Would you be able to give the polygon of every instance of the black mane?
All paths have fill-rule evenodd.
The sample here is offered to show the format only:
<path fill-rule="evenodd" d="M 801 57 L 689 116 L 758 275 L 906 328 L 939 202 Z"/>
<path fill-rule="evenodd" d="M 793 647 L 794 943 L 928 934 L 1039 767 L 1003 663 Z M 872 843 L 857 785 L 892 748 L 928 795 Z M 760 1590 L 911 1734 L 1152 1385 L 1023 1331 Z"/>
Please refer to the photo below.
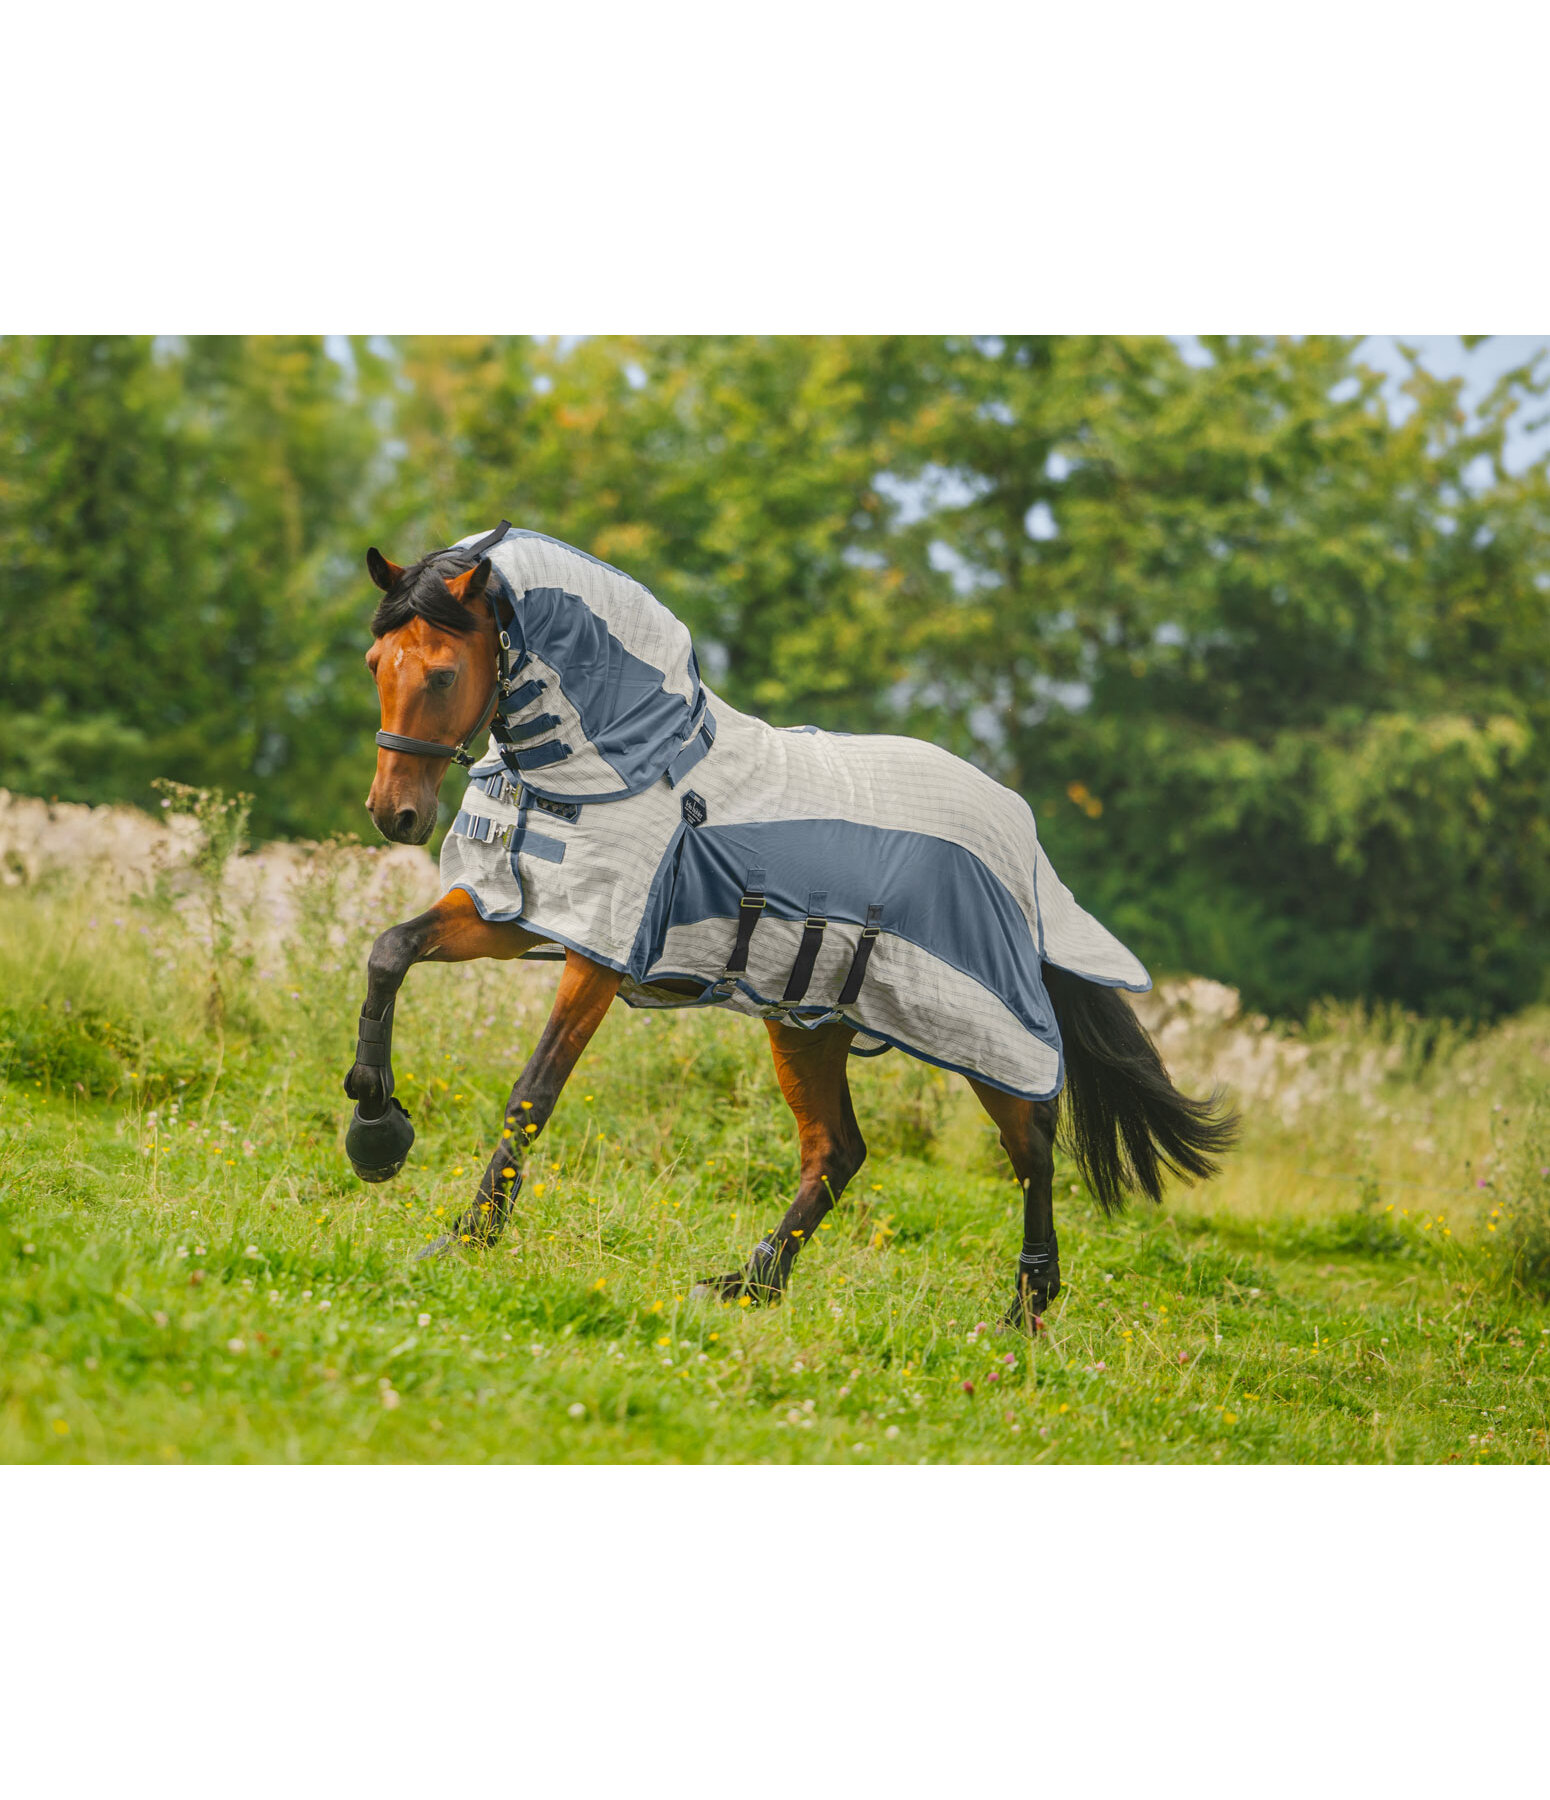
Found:
<path fill-rule="evenodd" d="M 475 559 L 463 549 L 433 551 L 405 570 L 392 587 L 382 594 L 371 622 L 372 635 L 377 639 L 407 623 L 411 617 L 419 617 L 436 627 L 465 634 L 477 628 L 478 616 L 449 593 L 444 580 L 475 566 Z"/>

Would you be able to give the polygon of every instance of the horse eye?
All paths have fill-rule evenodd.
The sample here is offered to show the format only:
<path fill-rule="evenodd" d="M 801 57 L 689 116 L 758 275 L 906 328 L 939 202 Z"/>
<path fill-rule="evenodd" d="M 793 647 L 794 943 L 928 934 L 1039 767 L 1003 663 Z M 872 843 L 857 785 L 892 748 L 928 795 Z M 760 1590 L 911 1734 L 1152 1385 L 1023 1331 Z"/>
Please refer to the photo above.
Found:
<path fill-rule="evenodd" d="M 431 689 L 442 690 L 449 688 L 455 681 L 457 672 L 455 668 L 441 668 L 432 670 L 428 675 L 427 684 Z"/>

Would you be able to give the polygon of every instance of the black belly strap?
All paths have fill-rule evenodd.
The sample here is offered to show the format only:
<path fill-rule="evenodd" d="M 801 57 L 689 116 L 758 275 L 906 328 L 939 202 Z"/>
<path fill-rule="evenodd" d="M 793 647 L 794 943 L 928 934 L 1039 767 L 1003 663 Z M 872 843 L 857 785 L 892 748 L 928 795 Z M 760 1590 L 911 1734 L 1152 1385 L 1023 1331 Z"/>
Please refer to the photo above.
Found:
<path fill-rule="evenodd" d="M 782 996 L 783 1003 L 799 1003 L 807 994 L 828 921 L 824 914 L 827 896 L 825 891 L 811 891 L 808 897 L 808 914 L 791 973 Z"/>
<path fill-rule="evenodd" d="M 744 891 L 739 901 L 738 922 L 733 946 L 722 974 L 711 990 L 713 998 L 722 999 L 730 997 L 737 987 L 738 979 L 746 972 L 753 933 L 767 903 L 764 891 L 766 872 L 762 865 L 748 868 Z"/>
<path fill-rule="evenodd" d="M 841 1007 L 853 1005 L 860 993 L 868 962 L 881 928 L 882 904 L 868 905 L 866 921 L 850 968 L 836 1004 Z"/>

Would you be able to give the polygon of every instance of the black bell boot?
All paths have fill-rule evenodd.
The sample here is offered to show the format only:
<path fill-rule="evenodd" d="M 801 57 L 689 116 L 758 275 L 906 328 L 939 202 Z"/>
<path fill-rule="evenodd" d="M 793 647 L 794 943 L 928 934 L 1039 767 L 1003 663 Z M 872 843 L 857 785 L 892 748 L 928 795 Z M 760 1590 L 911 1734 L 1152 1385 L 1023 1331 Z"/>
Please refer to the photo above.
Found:
<path fill-rule="evenodd" d="M 396 1098 L 390 1098 L 385 1111 L 377 1118 L 366 1120 L 356 1106 L 345 1139 L 346 1151 L 355 1173 L 363 1181 L 373 1183 L 389 1180 L 402 1169 L 416 1134 L 407 1111 Z"/>

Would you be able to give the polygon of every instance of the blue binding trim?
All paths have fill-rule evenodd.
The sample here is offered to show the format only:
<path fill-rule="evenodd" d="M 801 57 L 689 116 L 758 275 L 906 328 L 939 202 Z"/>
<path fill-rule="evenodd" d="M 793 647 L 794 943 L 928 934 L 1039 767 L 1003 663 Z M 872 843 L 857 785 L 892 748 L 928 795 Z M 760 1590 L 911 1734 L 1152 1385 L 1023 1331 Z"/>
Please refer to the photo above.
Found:
<path fill-rule="evenodd" d="M 515 911 L 499 912 L 490 910 L 482 899 L 476 888 L 465 882 L 453 883 L 448 892 L 464 891 L 473 902 L 481 919 L 487 922 L 498 923 L 516 923 L 523 919 L 523 906 L 519 906 Z M 525 905 L 525 894 L 523 900 Z"/>

